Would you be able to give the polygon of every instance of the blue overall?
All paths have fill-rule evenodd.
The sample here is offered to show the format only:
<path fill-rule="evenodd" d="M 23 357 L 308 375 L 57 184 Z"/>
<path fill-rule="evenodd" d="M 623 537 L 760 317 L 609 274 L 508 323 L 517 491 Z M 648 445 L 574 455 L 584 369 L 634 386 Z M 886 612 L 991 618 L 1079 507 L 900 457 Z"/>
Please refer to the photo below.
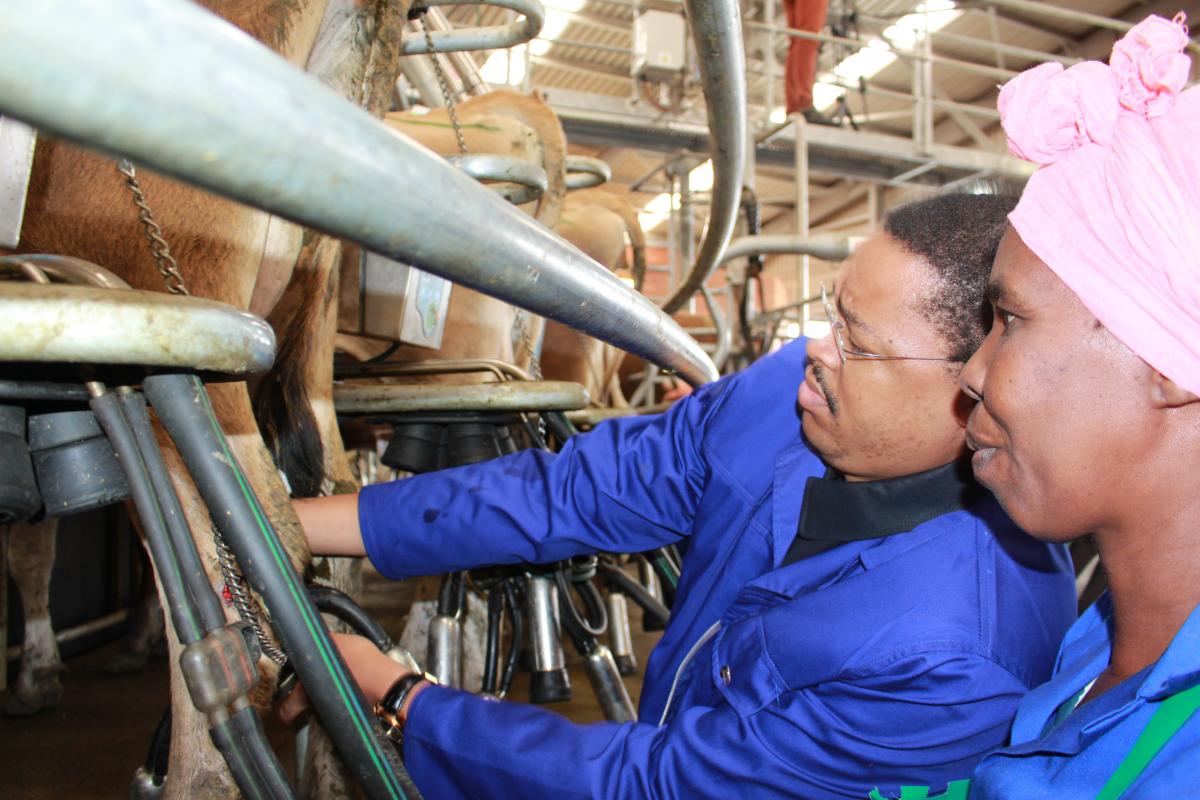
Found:
<path fill-rule="evenodd" d="M 1200 609 L 1195 610 L 1156 663 L 1072 711 L 1076 696 L 1107 667 L 1111 653 L 1111 597 L 1105 593 L 1080 618 L 1066 635 L 1053 679 L 1030 693 L 1020 706 L 1013 728 L 1012 744 L 984 758 L 971 780 L 971 800 L 1008 798 L 1070 800 L 1074 798 L 1096 798 L 1127 755 L 1158 708 L 1168 698 L 1200 683 Z M 1154 800 L 1196 797 L 1200 771 L 1200 714 L 1193 714 L 1156 754 L 1122 797 L 1126 800 Z"/>
<path fill-rule="evenodd" d="M 397 579 L 499 563 L 545 563 L 592 551 L 639 552 L 674 543 L 683 552 L 683 568 L 669 625 L 648 661 L 637 723 L 576 725 L 545 709 L 482 699 L 450 688 L 431 687 L 416 697 L 406 726 L 403 757 L 418 787 L 430 798 L 864 798 L 875 786 L 888 795 L 913 782 L 937 788 L 968 775 L 982 754 L 1004 742 L 1020 697 L 1049 676 L 1057 646 L 1074 616 L 1073 582 L 1065 550 L 1024 537 L 987 495 L 969 509 L 944 514 L 895 535 L 849 542 L 781 567 L 796 532 L 807 480 L 825 475 L 826 467 L 802 440 L 795 400 L 806 362 L 802 339 L 740 373 L 702 388 L 661 415 L 613 420 L 569 441 L 558 455 L 530 450 L 481 464 L 366 488 L 360 497 L 360 521 L 369 558 L 383 574 Z M 659 724 L 678 670 L 678 684 L 665 724 Z"/>

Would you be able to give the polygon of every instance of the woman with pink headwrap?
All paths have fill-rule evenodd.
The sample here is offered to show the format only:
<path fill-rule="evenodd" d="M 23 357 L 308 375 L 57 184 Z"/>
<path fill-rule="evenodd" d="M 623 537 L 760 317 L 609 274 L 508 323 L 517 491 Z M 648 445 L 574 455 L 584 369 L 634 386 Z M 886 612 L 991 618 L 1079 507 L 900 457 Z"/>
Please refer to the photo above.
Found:
<path fill-rule="evenodd" d="M 1011 153 L 1040 164 L 1013 214 L 989 281 L 996 325 L 961 375 L 965 390 L 979 400 L 967 426 L 976 477 L 994 492 L 1014 521 L 1037 538 L 1062 542 L 1094 535 L 1111 588 L 1072 627 L 1061 646 L 1054 678 L 1025 697 L 1015 720 L 1009 746 L 986 756 L 971 779 L 970 798 L 1157 798 L 1195 796 L 1200 775 L 1200 530 L 1200 87 L 1184 91 L 1191 67 L 1183 18 L 1149 17 L 1116 44 L 1109 63 L 1042 64 L 1005 85 L 998 102 Z"/>

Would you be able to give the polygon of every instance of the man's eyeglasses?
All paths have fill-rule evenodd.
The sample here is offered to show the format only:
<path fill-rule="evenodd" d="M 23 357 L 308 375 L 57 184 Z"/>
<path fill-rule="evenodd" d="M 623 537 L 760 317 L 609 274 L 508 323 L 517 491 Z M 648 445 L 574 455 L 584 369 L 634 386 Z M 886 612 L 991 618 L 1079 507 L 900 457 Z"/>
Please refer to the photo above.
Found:
<path fill-rule="evenodd" d="M 846 324 L 829 299 L 825 284 L 821 283 L 821 300 L 843 366 L 848 358 L 865 359 L 881 361 L 909 360 L 926 361 L 938 361 L 947 362 L 957 360 L 950 358 L 886 355 L 858 350 L 847 346 L 845 339 Z"/>

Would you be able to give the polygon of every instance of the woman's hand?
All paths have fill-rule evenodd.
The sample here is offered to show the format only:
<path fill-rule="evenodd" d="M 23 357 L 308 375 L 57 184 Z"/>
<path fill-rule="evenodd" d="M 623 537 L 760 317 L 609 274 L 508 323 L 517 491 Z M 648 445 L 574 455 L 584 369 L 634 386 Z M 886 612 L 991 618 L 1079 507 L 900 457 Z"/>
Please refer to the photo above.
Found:
<path fill-rule="evenodd" d="M 370 706 L 374 706 L 397 680 L 410 672 L 407 668 L 393 660 L 381 651 L 369 640 L 361 636 L 332 633 L 333 640 Z M 302 684 L 295 689 L 279 706 L 279 715 L 286 722 L 292 722 L 310 705 Z M 419 687 L 410 696 L 414 696 L 423 687 Z"/>

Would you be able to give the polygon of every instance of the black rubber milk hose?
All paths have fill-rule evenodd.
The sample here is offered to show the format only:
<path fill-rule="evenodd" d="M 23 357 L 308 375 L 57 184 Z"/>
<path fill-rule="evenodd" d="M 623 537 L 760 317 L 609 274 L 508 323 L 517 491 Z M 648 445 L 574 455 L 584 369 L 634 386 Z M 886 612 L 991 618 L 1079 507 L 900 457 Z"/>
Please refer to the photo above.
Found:
<path fill-rule="evenodd" d="M 164 375 L 148 376 L 142 387 L 179 451 L 217 525 L 235 555 L 251 587 L 262 596 L 273 627 L 309 695 L 315 711 L 348 768 L 371 800 L 407 800 L 421 797 L 394 749 L 383 737 L 378 724 L 335 647 L 327 629 L 221 431 L 203 384 L 195 375 Z"/>

